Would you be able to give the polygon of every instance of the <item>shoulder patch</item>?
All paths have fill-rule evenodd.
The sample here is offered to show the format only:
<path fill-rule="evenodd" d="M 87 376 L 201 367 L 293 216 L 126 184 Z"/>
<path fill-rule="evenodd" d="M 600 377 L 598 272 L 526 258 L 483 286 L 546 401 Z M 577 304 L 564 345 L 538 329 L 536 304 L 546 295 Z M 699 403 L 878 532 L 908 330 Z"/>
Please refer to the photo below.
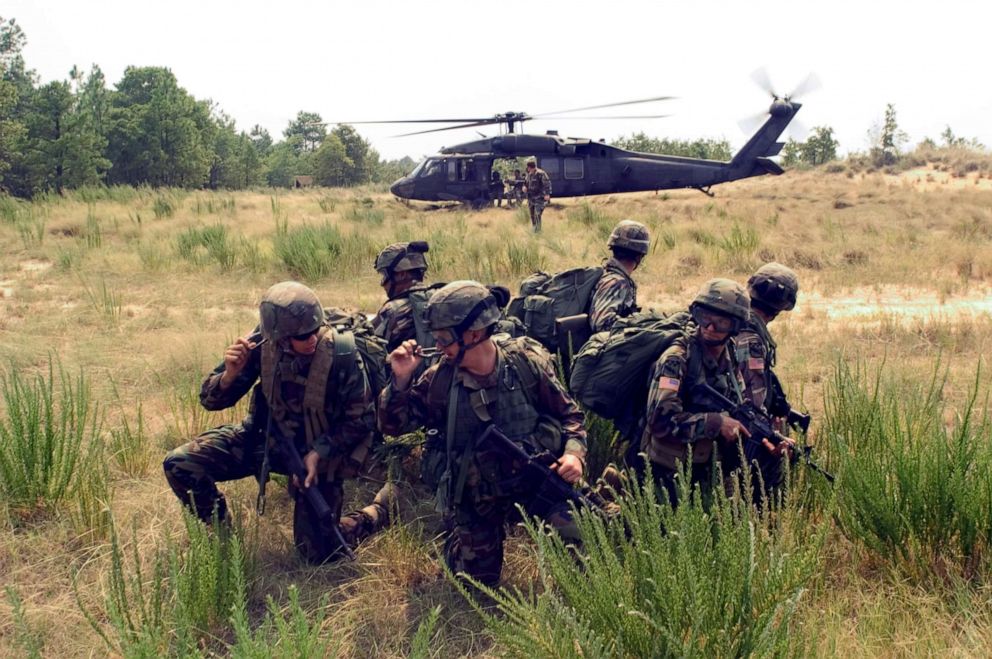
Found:
<path fill-rule="evenodd" d="M 753 370 L 763 371 L 765 367 L 764 361 L 762 359 L 754 357 L 750 357 L 747 362 L 748 366 L 748 369 Z"/>
<path fill-rule="evenodd" d="M 660 390 L 665 390 L 678 392 L 680 387 L 680 380 L 666 375 L 664 373 L 658 377 L 658 386 Z"/>

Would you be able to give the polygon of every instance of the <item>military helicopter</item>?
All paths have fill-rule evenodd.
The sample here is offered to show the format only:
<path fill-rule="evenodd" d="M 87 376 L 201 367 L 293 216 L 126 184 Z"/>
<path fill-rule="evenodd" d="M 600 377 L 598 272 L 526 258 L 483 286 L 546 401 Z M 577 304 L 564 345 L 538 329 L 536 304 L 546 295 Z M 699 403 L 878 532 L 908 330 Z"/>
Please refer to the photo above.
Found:
<path fill-rule="evenodd" d="M 535 115 L 517 111 L 503 112 L 490 117 L 370 121 L 353 123 L 451 123 L 455 125 L 403 134 L 398 137 L 459 129 L 498 125 L 502 134 L 442 148 L 437 154 L 422 160 L 412 172 L 391 184 L 390 191 L 402 200 L 455 201 L 478 207 L 490 204 L 490 178 L 497 161 L 534 157 L 552 181 L 554 197 L 570 197 L 601 194 L 686 188 L 698 190 L 712 197 L 712 185 L 756 176 L 783 174 L 783 169 L 770 158 L 778 155 L 784 144 L 777 140 L 803 105 L 794 99 L 820 85 L 812 73 L 791 94 L 780 96 L 774 92 L 765 72 L 760 69 L 751 76 L 773 98 L 770 107 L 755 118 L 764 122 L 729 162 L 631 151 L 589 139 L 561 137 L 556 130 L 539 135 L 517 133 L 516 128 L 527 121 L 538 119 L 654 119 L 670 115 L 587 117 L 559 117 L 564 114 L 669 100 L 674 97 L 666 96 L 585 107 Z"/>

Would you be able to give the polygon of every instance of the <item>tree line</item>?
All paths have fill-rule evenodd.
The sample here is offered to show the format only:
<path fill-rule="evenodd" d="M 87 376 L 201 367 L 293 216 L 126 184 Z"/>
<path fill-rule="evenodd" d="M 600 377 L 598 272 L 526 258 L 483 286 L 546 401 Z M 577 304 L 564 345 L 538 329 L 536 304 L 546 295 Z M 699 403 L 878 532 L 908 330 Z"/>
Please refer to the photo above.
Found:
<path fill-rule="evenodd" d="M 266 129 L 256 124 L 249 131 L 237 130 L 234 120 L 209 100 L 197 99 L 180 86 L 174 74 L 165 67 L 128 67 L 112 89 L 96 64 L 87 73 L 74 66 L 67 79 L 42 83 L 21 55 L 27 38 L 15 19 L 0 19 L 0 190 L 21 197 L 91 185 L 137 185 L 239 189 L 260 185 L 290 186 L 298 175 L 310 176 L 320 185 L 345 186 L 392 180 L 409 171 L 416 164 L 409 158 L 386 162 L 352 126 L 340 125 L 328 131 L 319 114 L 301 111 L 287 126 L 280 141 L 275 141 Z"/>

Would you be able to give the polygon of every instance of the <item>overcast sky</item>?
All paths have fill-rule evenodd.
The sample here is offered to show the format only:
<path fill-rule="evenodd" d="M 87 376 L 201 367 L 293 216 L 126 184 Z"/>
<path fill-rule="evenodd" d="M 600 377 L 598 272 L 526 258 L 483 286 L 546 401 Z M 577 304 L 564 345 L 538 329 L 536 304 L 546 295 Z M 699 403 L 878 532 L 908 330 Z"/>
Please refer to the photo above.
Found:
<path fill-rule="evenodd" d="M 751 82 L 751 71 L 764 66 L 782 94 L 814 71 L 822 81 L 822 89 L 806 97 L 799 118 L 806 126 L 831 125 L 844 151 L 865 149 L 867 130 L 882 117 L 886 103 L 895 103 L 900 124 L 914 143 L 950 125 L 956 134 L 992 145 L 992 88 L 989 73 L 992 2 L 846 2 L 719 2 L 554 2 L 382 1 L 314 2 L 86 0 L 6 0 L 0 10 L 3 19 L 15 18 L 27 35 L 26 61 L 45 81 L 64 78 L 74 64 L 86 69 L 95 62 L 114 84 L 128 65 L 169 67 L 193 96 L 212 99 L 244 129 L 261 123 L 278 139 L 289 120 L 300 110 L 315 111 L 328 121 L 489 115 L 511 109 L 535 113 L 661 95 L 678 96 L 676 101 L 596 113 L 672 113 L 666 120 L 536 122 L 527 123 L 528 133 L 556 129 L 563 135 L 610 139 L 639 130 L 658 137 L 727 138 L 736 149 L 747 139 L 737 122 L 766 108 L 770 99 Z M 384 157 L 420 156 L 478 136 L 472 129 L 402 139 L 387 136 L 416 129 L 408 126 L 358 126 Z"/>

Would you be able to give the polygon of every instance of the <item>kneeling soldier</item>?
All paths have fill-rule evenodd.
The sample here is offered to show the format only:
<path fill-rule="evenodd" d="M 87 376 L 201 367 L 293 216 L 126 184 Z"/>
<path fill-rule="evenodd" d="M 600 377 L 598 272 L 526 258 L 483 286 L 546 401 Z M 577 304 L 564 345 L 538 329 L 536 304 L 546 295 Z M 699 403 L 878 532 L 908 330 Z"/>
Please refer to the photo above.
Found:
<path fill-rule="evenodd" d="M 411 379 L 422 359 L 422 347 L 408 340 L 390 354 L 393 382 L 381 394 L 378 416 L 381 431 L 394 436 L 425 425 L 429 430 L 422 465 L 425 481 L 436 488 L 438 507 L 445 515 L 449 533 L 444 550 L 445 561 L 454 572 L 463 572 L 484 584 L 495 586 L 500 580 L 507 520 L 519 502 L 529 513 L 541 516 L 568 538 L 576 537 L 567 500 L 552 501 L 542 495 L 542 484 L 525 476 L 519 453 L 502 449 L 497 441 L 476 441 L 492 436 L 491 425 L 530 454 L 549 450 L 557 459 L 550 466 L 567 484 L 578 481 L 583 473 L 586 448 L 583 415 L 556 377 L 549 354 L 529 338 L 497 340 L 493 334 L 501 313 L 489 289 L 473 281 L 457 281 L 443 287 L 428 302 L 426 318 L 443 361 L 430 367 L 414 384 Z"/>
<path fill-rule="evenodd" d="M 165 477 L 177 497 L 204 521 L 210 521 L 215 510 L 221 521 L 226 517 L 226 502 L 215 483 L 256 476 L 263 489 L 269 470 L 292 476 L 295 488 L 294 541 L 303 558 L 316 563 L 326 561 L 388 523 L 390 484 L 381 490 L 372 505 L 341 518 L 344 479 L 354 477 L 366 459 L 374 425 L 373 401 L 362 361 L 353 344 L 339 351 L 345 340 L 324 324 L 324 311 L 314 291 L 297 282 L 284 282 L 270 287 L 260 303 L 260 327 L 244 338 L 240 338 L 227 348 L 223 362 L 202 382 L 200 402 L 208 411 L 230 408 L 251 390 L 249 413 L 240 424 L 215 427 L 169 453 L 164 460 Z M 264 490 L 260 489 L 258 509 L 264 512 Z"/>

